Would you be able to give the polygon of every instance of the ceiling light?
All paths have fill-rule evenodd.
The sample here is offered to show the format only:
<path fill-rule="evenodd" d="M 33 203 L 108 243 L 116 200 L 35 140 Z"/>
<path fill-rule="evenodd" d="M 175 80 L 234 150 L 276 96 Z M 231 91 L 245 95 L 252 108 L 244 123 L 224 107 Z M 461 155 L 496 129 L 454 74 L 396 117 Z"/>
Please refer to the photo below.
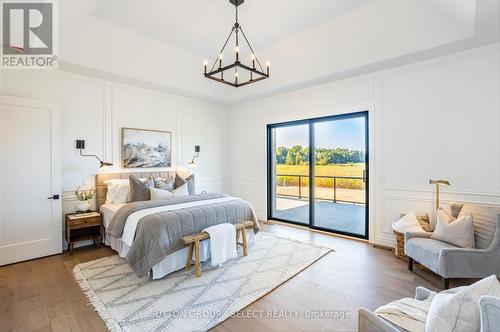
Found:
<path fill-rule="evenodd" d="M 239 87 L 260 81 L 269 78 L 270 67 L 268 61 L 266 71 L 263 69 L 261 64 L 247 38 L 241 26 L 238 21 L 238 6 L 244 3 L 244 0 L 230 0 L 230 3 L 234 5 L 236 9 L 236 20 L 227 39 L 222 48 L 217 58 L 214 62 L 209 72 L 207 67 L 208 65 L 205 61 L 204 70 L 204 77 L 235 87 Z M 228 43 L 234 35 L 235 42 L 235 59 L 234 63 L 224 66 L 222 62 L 223 58 L 223 53 Z M 246 44 L 251 52 L 251 57 L 252 63 L 250 67 L 240 62 L 240 32 L 243 37 Z M 250 73 L 249 80 L 242 82 L 238 80 L 239 75 L 237 70 L 244 70 Z M 234 76 L 234 80 L 224 80 L 224 72 L 234 68 L 235 68 L 236 72 Z"/>

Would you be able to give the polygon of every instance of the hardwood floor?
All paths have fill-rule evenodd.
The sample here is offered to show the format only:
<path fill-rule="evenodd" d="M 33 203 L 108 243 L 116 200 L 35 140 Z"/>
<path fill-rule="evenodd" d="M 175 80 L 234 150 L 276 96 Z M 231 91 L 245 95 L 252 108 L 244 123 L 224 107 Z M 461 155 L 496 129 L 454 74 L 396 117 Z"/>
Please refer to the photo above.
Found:
<path fill-rule="evenodd" d="M 414 273 L 407 271 L 406 263 L 395 257 L 392 251 L 374 247 L 364 242 L 276 224 L 263 224 L 263 231 L 331 248 L 335 250 L 263 298 L 252 304 L 241 312 L 239 317 L 232 317 L 215 327 L 212 331 L 357 331 L 357 311 L 362 306 L 373 309 L 392 300 L 404 297 L 413 297 L 415 288 L 419 284 L 439 291 L 440 279 L 436 275 L 418 265 L 414 266 Z M 6 266 L 0 268 L 0 331 L 106 331 L 105 326 L 73 278 L 72 269 L 76 264 L 115 254 L 109 247 L 76 249 L 72 255 L 63 254 Z M 452 280 L 450 287 L 471 283 L 470 280 Z M 329 314 L 330 317 L 313 316 Z M 346 318 L 338 318 L 344 312 Z"/>

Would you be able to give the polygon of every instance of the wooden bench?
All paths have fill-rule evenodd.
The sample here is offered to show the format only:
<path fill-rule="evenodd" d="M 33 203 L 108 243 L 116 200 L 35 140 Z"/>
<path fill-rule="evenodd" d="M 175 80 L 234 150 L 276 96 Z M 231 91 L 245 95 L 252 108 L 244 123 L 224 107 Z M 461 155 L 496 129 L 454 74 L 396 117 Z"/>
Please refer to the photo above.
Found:
<path fill-rule="evenodd" d="M 189 245 L 189 249 L 188 254 L 186 265 L 186 271 L 190 270 L 192 264 L 194 264 L 196 269 L 196 278 L 201 276 L 200 241 L 206 240 L 210 238 L 208 233 L 204 232 L 201 232 L 196 234 L 186 236 L 182 238 L 185 244 Z M 243 249 L 243 255 L 247 257 L 248 251 L 247 245 L 246 228 L 253 228 L 255 222 L 249 221 L 245 221 L 234 225 L 236 229 L 236 246 L 241 245 Z M 242 238 L 241 242 L 239 242 L 240 234 Z M 195 257 L 193 262 L 193 253 Z"/>

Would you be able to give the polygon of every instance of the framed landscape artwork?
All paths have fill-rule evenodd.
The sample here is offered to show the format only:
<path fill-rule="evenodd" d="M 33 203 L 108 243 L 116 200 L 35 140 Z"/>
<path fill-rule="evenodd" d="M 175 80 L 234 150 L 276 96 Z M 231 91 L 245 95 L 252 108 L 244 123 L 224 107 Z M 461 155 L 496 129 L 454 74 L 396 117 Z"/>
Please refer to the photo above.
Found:
<path fill-rule="evenodd" d="M 122 128 L 122 166 L 125 168 L 151 168 L 172 167 L 172 132 L 130 128 Z"/>

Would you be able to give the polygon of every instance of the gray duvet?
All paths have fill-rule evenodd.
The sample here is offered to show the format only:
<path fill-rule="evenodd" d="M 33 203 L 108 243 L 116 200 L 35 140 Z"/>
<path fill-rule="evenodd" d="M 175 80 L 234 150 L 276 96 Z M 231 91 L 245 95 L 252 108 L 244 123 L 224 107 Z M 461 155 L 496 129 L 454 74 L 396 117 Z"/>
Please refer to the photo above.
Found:
<path fill-rule="evenodd" d="M 142 277 L 148 273 L 154 265 L 160 262 L 168 255 L 185 247 L 181 237 L 200 232 L 206 227 L 223 223 L 237 223 L 247 220 L 255 222 L 254 232 L 257 233 L 259 229 L 259 224 L 252 207 L 250 203 L 237 199 L 229 201 L 205 204 L 197 206 L 150 214 L 141 218 L 137 226 L 134 240 L 126 258 L 127 262 L 138 276 Z M 148 208 L 229 197 L 225 195 L 212 193 L 213 194 L 203 194 L 184 197 L 176 197 L 163 201 L 148 201 L 128 203 L 118 210 L 105 232 L 115 237 L 121 238 L 128 216 L 135 212 Z"/>

